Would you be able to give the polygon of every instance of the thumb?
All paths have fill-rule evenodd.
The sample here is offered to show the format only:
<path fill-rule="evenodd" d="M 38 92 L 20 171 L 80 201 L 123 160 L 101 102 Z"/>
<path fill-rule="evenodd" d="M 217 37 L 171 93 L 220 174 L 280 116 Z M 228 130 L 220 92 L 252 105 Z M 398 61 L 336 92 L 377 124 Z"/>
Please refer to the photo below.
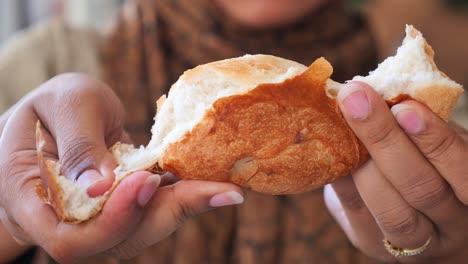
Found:
<path fill-rule="evenodd" d="M 101 195 L 111 188 L 115 179 L 113 171 L 117 166 L 111 154 L 105 150 L 106 151 L 101 158 L 100 155 L 94 156 L 88 156 L 92 161 L 96 162 L 90 167 L 89 167 L 82 173 L 78 176 L 77 183 L 83 188 L 87 189 L 87 194 L 91 197 L 96 197 Z"/>
<path fill-rule="evenodd" d="M 117 165 L 107 148 L 120 139 L 123 129 L 124 110 L 119 100 L 109 87 L 100 82 L 85 76 L 76 74 L 74 75 L 62 75 L 51 80 L 42 87 L 43 91 L 52 90 L 38 95 L 34 103 L 35 110 L 48 132 L 57 144 L 58 158 L 61 164 L 62 174 L 72 180 L 77 180 L 80 185 L 88 190 L 88 195 L 94 197 L 102 194 L 110 188 L 114 180 L 113 171 Z"/>
<path fill-rule="evenodd" d="M 93 198 L 101 195 L 111 188 L 115 179 L 113 171 L 117 165 L 112 156 L 105 148 L 98 147 L 90 149 L 90 153 L 82 153 L 79 149 L 74 152 L 75 158 L 82 158 L 81 163 L 75 164 L 72 162 L 66 162 L 70 159 L 62 159 L 62 164 L 65 165 L 65 175 L 72 179 L 77 179 L 77 183 L 84 189 L 86 189 L 89 196 Z M 47 141 L 45 138 L 43 129 L 39 120 L 36 127 L 36 139 L 38 159 L 42 170 L 51 165 L 48 165 L 44 157 L 44 152 L 43 148 Z M 49 181 L 48 177 L 51 176 L 47 173 L 41 173 L 41 177 L 43 178 L 43 184 L 48 185 Z M 78 174 L 78 176 L 73 176 L 73 170 L 79 170 L 86 165 L 86 168 L 83 172 Z M 52 164 L 57 162 L 52 160 Z M 83 150 L 87 150 L 86 146 Z"/>
<path fill-rule="evenodd" d="M 123 243 L 114 248 L 113 253 L 122 258 L 130 258 L 137 255 L 145 248 L 155 244 L 168 236 L 173 232 L 184 222 L 189 218 L 218 207 L 240 204 L 244 202 L 242 190 L 238 186 L 228 183 L 188 180 L 184 180 L 172 185 L 159 188 L 149 203 L 144 217 L 133 234 Z M 138 245 L 137 249 L 134 245 Z"/>
<path fill-rule="evenodd" d="M 49 208 L 41 206 L 36 206 L 20 219 L 25 219 L 31 221 L 34 215 L 41 215 L 35 221 L 35 225 L 25 225 L 29 233 L 35 234 L 38 244 L 42 246 L 50 255 L 60 263 L 71 263 L 86 257 L 95 255 L 104 252 L 125 241 L 127 237 L 132 235 L 134 230 L 138 228 L 141 218 L 144 214 L 144 208 L 151 199 L 152 195 L 156 192 L 160 182 L 160 175 L 152 175 L 150 172 L 139 171 L 127 176 L 116 188 L 111 195 L 100 214 L 86 222 L 76 225 L 60 222 L 50 210 L 44 210 Z"/>
<path fill-rule="evenodd" d="M 175 227 L 189 218 L 200 214 L 209 210 L 221 207 L 240 204 L 244 201 L 242 190 L 235 184 L 203 181 L 188 180 L 186 181 L 181 181 L 171 186 L 162 189 L 155 195 L 154 204 L 150 205 L 152 207 L 158 207 L 151 210 L 162 212 L 167 211 L 174 212 L 164 219 L 163 222 L 172 223 Z"/>

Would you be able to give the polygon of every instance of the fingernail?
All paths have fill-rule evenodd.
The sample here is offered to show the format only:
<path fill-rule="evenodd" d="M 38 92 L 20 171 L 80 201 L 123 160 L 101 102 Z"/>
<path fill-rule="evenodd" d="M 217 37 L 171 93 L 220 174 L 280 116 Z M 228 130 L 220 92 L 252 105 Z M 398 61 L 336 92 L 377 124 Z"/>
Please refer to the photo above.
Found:
<path fill-rule="evenodd" d="M 426 125 L 421 117 L 417 112 L 413 110 L 411 106 L 404 104 L 398 104 L 390 108 L 400 126 L 404 129 L 407 133 L 415 135 L 420 133 L 426 129 Z"/>
<path fill-rule="evenodd" d="M 82 173 L 77 180 L 78 185 L 86 189 L 98 182 L 104 179 L 103 175 L 98 171 L 94 169 L 90 169 L 92 170 L 87 170 Z"/>
<path fill-rule="evenodd" d="M 368 117 L 369 111 L 369 101 L 367 96 L 362 87 L 358 83 L 354 82 L 350 82 L 343 85 L 338 95 L 338 100 L 345 108 L 349 112 L 353 118 L 358 119 L 364 119 Z"/>
<path fill-rule="evenodd" d="M 160 175 L 155 174 L 150 176 L 145 180 L 144 184 L 139 191 L 137 198 L 137 202 L 141 207 L 145 207 L 151 199 L 153 196 L 161 181 L 161 179 Z"/>
<path fill-rule="evenodd" d="M 214 196 L 210 199 L 209 204 L 212 207 L 220 207 L 232 205 L 240 204 L 244 202 L 244 200 L 243 196 L 239 193 L 234 191 L 230 191 L 230 192 L 221 193 Z"/>

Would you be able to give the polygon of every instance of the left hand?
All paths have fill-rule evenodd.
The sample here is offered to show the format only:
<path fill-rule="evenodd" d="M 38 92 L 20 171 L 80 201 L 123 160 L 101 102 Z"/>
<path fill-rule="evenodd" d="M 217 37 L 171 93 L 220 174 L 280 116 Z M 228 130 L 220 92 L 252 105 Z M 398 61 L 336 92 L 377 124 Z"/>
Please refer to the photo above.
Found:
<path fill-rule="evenodd" d="M 59 263 L 72 263 L 82 261 L 88 257 L 100 254 L 108 254 L 121 258 L 132 258 L 145 249 L 159 242 L 173 232 L 188 218 L 219 207 L 243 203 L 242 190 L 232 183 L 183 180 L 178 182 L 169 174 L 160 176 L 144 171 L 135 172 L 123 179 L 110 195 L 101 212 L 88 221 L 75 225 L 60 221 L 51 207 L 43 202 L 36 193 L 35 186 L 41 175 L 36 148 L 35 125 L 39 119 L 44 126 L 44 135 L 45 141 L 44 156 L 53 160 L 60 160 L 64 176 L 76 181 L 92 198 L 100 195 L 109 189 L 115 178 L 113 171 L 116 165 L 108 150 L 116 141 L 125 139 L 123 128 L 124 118 L 124 110 L 119 100 L 110 87 L 99 81 L 81 74 L 63 74 L 52 79 L 30 93 L 9 111 L 0 116 L 0 221 L 5 229 L 19 244 L 39 246 Z M 10 258 L 12 254 L 21 252 L 10 247 L 7 251 L 0 249 L 0 259 Z M 0 240 L 6 235 L 2 231 Z"/>
<path fill-rule="evenodd" d="M 424 105 L 414 101 L 407 101 L 394 106 L 389 110 L 385 102 L 370 86 L 360 82 L 351 82 L 343 87 L 338 96 L 340 107 L 347 122 L 369 151 L 371 158 L 359 168 L 352 172 L 352 177 L 347 177 L 325 187 L 325 199 L 327 206 L 353 244 L 366 254 L 382 261 L 397 262 L 448 263 L 461 263 L 468 258 L 468 132 L 462 128 L 448 124 L 434 114 Z M 387 239 L 393 246 L 409 249 L 420 248 L 431 236 L 432 240 L 425 251 L 415 256 L 395 257 L 385 250 L 382 240 Z"/>

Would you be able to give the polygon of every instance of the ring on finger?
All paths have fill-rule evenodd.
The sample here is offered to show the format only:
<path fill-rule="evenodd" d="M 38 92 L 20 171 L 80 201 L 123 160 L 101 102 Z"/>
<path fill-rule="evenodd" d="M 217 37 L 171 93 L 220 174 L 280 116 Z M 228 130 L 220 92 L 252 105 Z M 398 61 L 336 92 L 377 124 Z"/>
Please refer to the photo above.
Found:
<path fill-rule="evenodd" d="M 397 247 L 391 244 L 390 240 L 384 239 L 383 241 L 385 249 L 392 255 L 396 257 L 400 257 L 415 256 L 420 254 L 424 252 L 428 247 L 432 239 L 432 235 L 431 235 L 422 246 L 417 248 L 411 249 Z"/>

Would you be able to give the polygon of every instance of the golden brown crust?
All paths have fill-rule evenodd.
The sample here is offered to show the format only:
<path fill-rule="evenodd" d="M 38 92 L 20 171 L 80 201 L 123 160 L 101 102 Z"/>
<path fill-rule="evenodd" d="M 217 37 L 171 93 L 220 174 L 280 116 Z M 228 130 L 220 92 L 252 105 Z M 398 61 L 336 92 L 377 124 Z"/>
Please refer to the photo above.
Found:
<path fill-rule="evenodd" d="M 345 122 L 335 100 L 326 96 L 326 82 L 332 72 L 332 66 L 322 57 L 312 64 L 306 72 L 282 83 L 276 84 L 263 84 L 246 94 L 219 99 L 192 132 L 186 135 L 183 140 L 169 146 L 161 157 L 163 168 L 184 179 L 227 181 L 264 193 L 275 194 L 287 194 L 298 193 L 320 187 L 348 173 L 360 163 L 366 152 Z"/>
<path fill-rule="evenodd" d="M 38 179 L 36 182 L 35 186 L 35 190 L 38 196 L 46 203 L 48 203 L 48 196 L 44 186 L 41 179 Z"/>
<path fill-rule="evenodd" d="M 456 103 L 463 92 L 463 89 L 454 89 L 454 88 L 441 85 L 429 85 L 426 87 L 422 87 L 415 93 L 413 97 L 414 99 L 427 105 L 433 112 L 446 121 L 449 121 L 451 113 L 454 108 Z"/>
<path fill-rule="evenodd" d="M 224 79 L 234 79 L 238 82 L 243 83 L 247 85 L 253 82 L 258 81 L 263 84 L 266 80 L 275 78 L 284 74 L 289 70 L 296 68 L 306 68 L 305 66 L 294 61 L 269 55 L 258 54 L 258 55 L 240 57 L 240 58 L 222 60 L 200 65 L 192 69 L 186 71 L 180 78 L 180 80 L 190 83 L 199 78 L 207 78 L 216 79 L 216 75 L 211 73 L 218 73 L 222 75 Z"/>
<path fill-rule="evenodd" d="M 463 91 L 462 87 L 456 88 L 448 86 L 436 85 L 429 85 L 426 87 L 420 87 L 417 92 L 413 95 L 413 99 L 414 99 L 427 105 L 433 112 L 446 121 L 450 120 L 450 115 Z M 443 77 L 448 78 L 446 74 L 438 69 L 435 63 L 434 58 L 435 53 L 432 47 L 426 42 L 424 48 L 426 54 L 434 70 L 439 72 Z M 413 28 L 414 31 L 418 32 L 417 30 Z"/>
<path fill-rule="evenodd" d="M 41 185 L 36 185 L 36 191 L 39 196 L 47 203 L 53 207 L 56 213 L 60 219 L 66 219 L 65 210 L 61 202 L 63 195 L 63 191 L 60 187 L 58 183 L 56 178 L 59 170 L 57 164 L 49 160 L 45 159 L 43 152 L 43 148 L 45 144 L 45 140 L 42 133 L 42 129 L 40 121 L 37 121 L 36 126 L 36 142 L 38 161 L 38 165 L 39 165 L 42 183 Z"/>

